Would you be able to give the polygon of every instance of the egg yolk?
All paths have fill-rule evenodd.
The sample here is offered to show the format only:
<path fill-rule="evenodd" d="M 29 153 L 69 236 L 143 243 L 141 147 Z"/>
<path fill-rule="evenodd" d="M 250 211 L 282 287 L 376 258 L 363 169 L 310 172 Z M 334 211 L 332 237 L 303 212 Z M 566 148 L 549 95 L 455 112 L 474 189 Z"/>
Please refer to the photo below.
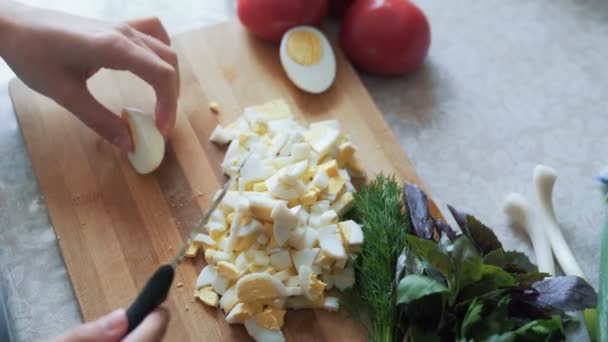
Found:
<path fill-rule="evenodd" d="M 122 119 L 126 122 L 128 130 L 129 130 L 131 140 L 133 147 L 134 152 L 137 148 L 137 141 L 135 138 L 135 124 L 128 113 L 127 112 L 123 110 L 122 115 Z"/>
<path fill-rule="evenodd" d="M 307 66 L 316 64 L 320 61 L 323 51 L 323 49 L 320 37 L 315 32 L 300 30 L 289 33 L 287 44 L 287 53 L 292 60 L 301 65 Z"/>

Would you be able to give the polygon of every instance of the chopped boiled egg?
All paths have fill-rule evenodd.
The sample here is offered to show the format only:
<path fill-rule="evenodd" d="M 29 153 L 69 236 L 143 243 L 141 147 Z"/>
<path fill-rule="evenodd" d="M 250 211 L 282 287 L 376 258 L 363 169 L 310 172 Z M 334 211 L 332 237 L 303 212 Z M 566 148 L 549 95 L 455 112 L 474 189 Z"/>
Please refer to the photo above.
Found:
<path fill-rule="evenodd" d="M 306 139 L 310 142 L 312 147 L 315 151 L 319 153 L 320 157 L 323 157 L 334 150 L 337 146 L 340 135 L 339 129 L 335 129 L 329 126 L 322 125 L 314 126 L 314 128 L 311 124 L 311 129 L 307 132 Z"/>
<path fill-rule="evenodd" d="M 364 240 L 363 230 L 362 232 L 361 226 L 354 221 L 350 220 L 344 221 L 339 223 L 338 226 L 343 239 L 349 245 L 361 245 Z"/>
<path fill-rule="evenodd" d="M 196 287 L 199 288 L 212 284 L 218 276 L 217 270 L 212 266 L 208 265 L 203 268 L 203 269 L 199 275 L 196 282 Z"/>
<path fill-rule="evenodd" d="M 294 266 L 298 269 L 303 266 L 311 267 L 318 254 L 320 250 L 319 248 L 307 248 L 293 252 L 292 252 L 291 256 L 293 261 Z"/>
<path fill-rule="evenodd" d="M 218 305 L 219 301 L 219 297 L 217 293 L 210 287 L 212 286 L 206 286 L 199 289 L 195 292 L 195 297 L 202 301 L 204 304 L 215 307 Z"/>
<path fill-rule="evenodd" d="M 239 279 L 236 285 L 237 296 L 241 302 L 253 302 L 257 301 L 277 298 L 286 296 L 286 289 L 282 282 L 273 276 L 266 273 L 254 273 L 243 276 L 241 279 Z"/>
<path fill-rule="evenodd" d="M 244 163 L 241 169 L 240 174 L 240 180 L 246 183 L 257 181 L 262 181 L 271 176 L 274 171 L 271 165 L 263 160 L 259 157 L 255 155 L 251 155 Z"/>
<path fill-rule="evenodd" d="M 339 298 L 336 297 L 326 296 L 322 307 L 329 311 L 338 311 L 340 306 L 339 303 Z"/>
<path fill-rule="evenodd" d="M 230 311 L 226 317 L 227 323 L 232 324 L 243 323 L 250 318 L 251 318 L 254 313 L 249 305 L 244 303 L 236 303 Z"/>
<path fill-rule="evenodd" d="M 304 295 L 306 298 L 313 302 L 317 302 L 323 300 L 326 284 L 321 281 L 317 278 L 317 275 L 313 273 L 310 267 L 303 265 L 298 270 L 298 277 L 300 281 L 300 286 L 302 287 Z"/>
<path fill-rule="evenodd" d="M 298 88 L 311 93 L 320 93 L 328 89 L 334 81 L 336 72 L 336 61 L 332 48 L 324 34 L 316 28 L 308 26 L 298 26 L 286 32 L 281 40 L 280 51 L 280 57 L 282 65 L 288 77 Z"/>
<path fill-rule="evenodd" d="M 236 295 L 236 290 L 235 286 L 233 286 L 226 290 L 226 291 L 221 297 L 219 301 L 219 304 L 222 309 L 227 313 L 231 311 L 233 307 L 237 304 L 238 300 L 237 296 Z"/>
<path fill-rule="evenodd" d="M 280 330 L 272 330 L 261 327 L 257 324 L 256 320 L 250 319 L 244 322 L 245 327 L 249 335 L 257 341 L 264 342 L 284 342 L 285 338 Z"/>
<path fill-rule="evenodd" d="M 229 143 L 232 138 L 230 134 L 223 126 L 218 124 L 215 129 L 211 132 L 210 140 L 218 144 L 225 144 Z"/>
<path fill-rule="evenodd" d="M 331 208 L 337 213 L 338 217 L 342 217 L 344 215 L 351 209 L 354 204 L 354 197 L 352 193 L 350 192 L 345 192 L 332 204 Z"/>
<path fill-rule="evenodd" d="M 269 307 L 262 312 L 260 312 L 254 315 L 254 318 L 257 324 L 261 327 L 270 330 L 280 330 L 284 322 L 284 318 L 286 311 L 278 308 Z"/>
<path fill-rule="evenodd" d="M 351 169 L 361 169 L 355 156 L 357 150 L 336 120 L 320 121 L 305 127 L 296 122 L 286 101 L 278 100 L 263 105 L 247 108 L 243 116 L 228 126 L 217 126 L 212 135 L 213 142 L 229 145 L 222 165 L 224 172 L 235 180 L 206 225 L 206 232 L 194 237 L 189 254 L 194 257 L 201 248 L 207 262 L 196 282 L 196 296 L 207 305 L 220 306 L 225 313 L 227 322 L 249 325 L 247 330 L 256 340 L 283 339 L 281 329 L 286 308 L 318 308 L 334 311 L 339 309 L 337 291 L 353 286 L 355 280 L 353 266 L 349 263 L 363 242 L 363 231 L 355 221 L 340 221 L 354 203 Z M 325 296 L 332 287 L 332 296 Z"/>
<path fill-rule="evenodd" d="M 273 230 L 274 236 L 276 241 L 279 246 L 283 246 L 287 241 L 291 235 L 292 231 L 297 227 L 298 221 L 298 216 L 291 211 L 285 204 L 281 203 L 277 203 L 272 211 L 271 216 L 274 222 L 273 226 Z"/>
<path fill-rule="evenodd" d="M 221 261 L 217 263 L 217 270 L 218 274 L 230 280 L 234 280 L 238 279 L 240 275 L 240 271 L 237 266 L 229 262 L 225 261 Z"/>
<path fill-rule="evenodd" d="M 184 252 L 184 257 L 189 258 L 195 258 L 198 253 L 198 252 L 200 245 L 193 243 L 191 243 L 186 250 L 185 254 Z"/>
<path fill-rule="evenodd" d="M 196 235 L 192 241 L 192 245 L 193 244 L 205 247 L 205 248 L 213 246 L 217 245 L 216 244 L 216 243 L 209 235 L 200 233 Z"/>
<path fill-rule="evenodd" d="M 350 266 L 345 268 L 339 273 L 333 275 L 332 278 L 334 284 L 338 289 L 343 290 L 352 287 L 355 283 L 355 276 L 354 269 Z"/>
<path fill-rule="evenodd" d="M 230 283 L 229 279 L 223 276 L 218 273 L 218 275 L 215 279 L 213 283 L 211 285 L 214 290 L 219 294 L 222 295 L 226 292 L 228 288 Z"/>
<path fill-rule="evenodd" d="M 346 254 L 345 250 L 341 241 L 336 234 L 337 234 L 336 227 L 334 225 L 326 227 L 319 229 L 319 243 L 322 250 L 329 255 L 335 258 L 340 259 L 346 258 Z"/>
<path fill-rule="evenodd" d="M 274 253 L 270 256 L 270 264 L 275 268 L 278 270 L 284 270 L 289 269 L 292 265 L 291 257 L 288 250 L 286 249 L 281 249 L 281 250 Z"/>

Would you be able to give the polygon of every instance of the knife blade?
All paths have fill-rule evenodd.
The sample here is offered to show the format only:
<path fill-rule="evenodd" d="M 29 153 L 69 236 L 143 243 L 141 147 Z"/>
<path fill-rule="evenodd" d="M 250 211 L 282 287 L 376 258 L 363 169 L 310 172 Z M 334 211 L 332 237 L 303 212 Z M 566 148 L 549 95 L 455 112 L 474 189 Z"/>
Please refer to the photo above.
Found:
<path fill-rule="evenodd" d="M 148 281 L 142 290 L 127 310 L 128 326 L 127 334 L 134 330 L 143 320 L 149 314 L 166 299 L 174 278 L 175 268 L 182 260 L 191 242 L 197 234 L 203 231 L 204 227 L 208 222 L 212 214 L 217 208 L 226 194 L 231 185 L 234 178 L 232 176 L 223 186 L 221 192 L 217 195 L 212 204 L 202 219 L 192 230 L 188 239 L 182 245 L 170 263 L 160 266 Z"/>

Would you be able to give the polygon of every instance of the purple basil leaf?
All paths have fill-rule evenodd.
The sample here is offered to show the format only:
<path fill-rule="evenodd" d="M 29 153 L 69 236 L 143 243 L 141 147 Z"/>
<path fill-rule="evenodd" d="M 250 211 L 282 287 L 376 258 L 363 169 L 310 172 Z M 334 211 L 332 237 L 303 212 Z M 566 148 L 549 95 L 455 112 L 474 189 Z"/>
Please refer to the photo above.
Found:
<path fill-rule="evenodd" d="M 550 308 L 561 311 L 577 311 L 597 306 L 598 296 L 595 290 L 582 278 L 575 276 L 564 276 L 560 277 L 549 278 L 535 283 L 531 286 L 538 292 L 538 296 L 534 299 L 535 303 L 542 307 Z"/>
<path fill-rule="evenodd" d="M 466 227 L 466 214 L 459 211 L 450 205 L 447 205 L 448 208 L 450 212 L 454 218 L 456 222 L 463 232 Z"/>
<path fill-rule="evenodd" d="M 511 319 L 522 319 L 526 321 L 538 319 L 550 319 L 551 315 L 551 309 L 546 307 L 537 305 L 535 300 L 539 295 L 537 291 L 531 288 L 513 288 L 511 293 L 510 312 Z"/>
<path fill-rule="evenodd" d="M 413 226 L 413 233 L 418 237 L 429 240 L 433 239 L 434 226 L 430 215 L 427 196 L 418 186 L 409 183 L 405 183 L 404 188 L 404 197 Z"/>
<path fill-rule="evenodd" d="M 497 249 L 502 248 L 502 245 L 492 230 L 481 222 L 471 215 L 463 213 L 448 205 L 448 207 L 464 234 L 471 240 L 478 250 L 483 256 Z"/>
<path fill-rule="evenodd" d="M 432 219 L 434 224 L 437 229 L 441 232 L 447 235 L 447 236 L 452 242 L 456 237 L 456 233 L 451 226 L 447 223 L 439 219 L 433 218 Z"/>

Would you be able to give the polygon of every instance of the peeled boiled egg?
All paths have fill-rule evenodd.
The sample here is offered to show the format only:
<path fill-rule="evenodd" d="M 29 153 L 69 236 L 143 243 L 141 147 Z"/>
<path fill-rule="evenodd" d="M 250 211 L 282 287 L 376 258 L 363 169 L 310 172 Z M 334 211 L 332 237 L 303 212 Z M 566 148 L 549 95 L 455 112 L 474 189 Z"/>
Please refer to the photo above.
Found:
<path fill-rule="evenodd" d="M 281 40 L 280 51 L 280 57 L 282 65 L 288 77 L 298 88 L 311 93 L 320 93 L 328 89 L 334 81 L 336 72 L 336 61 L 332 48 L 324 34 L 316 28 L 309 26 L 298 26 L 286 32 Z"/>
<path fill-rule="evenodd" d="M 134 150 L 128 154 L 128 158 L 131 164 L 139 174 L 146 174 L 152 172 L 159 166 L 163 159 L 165 151 L 165 142 L 162 135 L 156 126 L 154 116 L 147 114 L 135 109 L 129 108 L 123 109 L 122 116 L 128 126 L 132 139 Z"/>

